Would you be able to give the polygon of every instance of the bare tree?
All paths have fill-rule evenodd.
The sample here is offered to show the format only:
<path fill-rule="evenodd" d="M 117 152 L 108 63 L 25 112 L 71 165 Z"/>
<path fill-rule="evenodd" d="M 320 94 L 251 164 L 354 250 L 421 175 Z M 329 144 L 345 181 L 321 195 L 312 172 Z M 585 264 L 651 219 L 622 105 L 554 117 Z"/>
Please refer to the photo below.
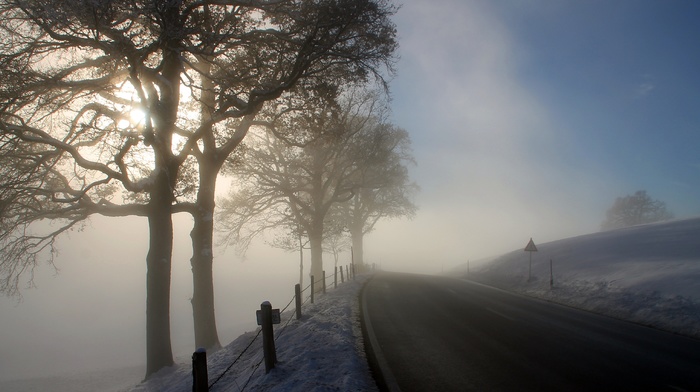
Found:
<path fill-rule="evenodd" d="M 55 237 L 95 212 L 110 215 L 142 215 L 148 218 L 150 236 L 147 260 L 147 374 L 172 363 L 169 321 L 170 266 L 172 251 L 172 204 L 176 196 L 178 170 L 188 153 L 186 147 L 174 152 L 173 144 L 180 98 L 180 73 L 183 65 L 180 56 L 172 50 L 180 39 L 172 31 L 179 23 L 172 9 L 153 7 L 148 19 L 134 3 L 111 7 L 93 1 L 67 7 L 58 1 L 5 1 L 0 4 L 2 44 L 0 57 L 2 86 L 0 101 L 0 130 L 5 143 L 16 144 L 21 155 L 8 156 L 17 177 L 33 172 L 32 180 L 19 186 L 3 186 L 12 193 L 13 213 L 5 216 L 9 231 L 3 238 L 4 262 L 14 267 L 7 276 L 15 284 L 28 265 L 30 271 L 43 251 L 48 251 L 50 261 L 55 249 Z M 60 229 L 41 232 L 37 223 L 44 219 L 58 220 Z M 137 122 L 133 118 L 137 110 L 146 118 Z"/>
<path fill-rule="evenodd" d="M 640 224 L 651 223 L 671 219 L 673 218 L 673 214 L 667 210 L 666 204 L 661 201 L 652 199 L 643 189 L 632 195 L 617 198 L 611 207 L 607 212 L 605 221 L 601 225 L 602 229 L 607 230 L 621 228 Z"/>
<path fill-rule="evenodd" d="M 410 180 L 407 165 L 414 162 L 411 152 L 409 135 L 406 131 L 385 122 L 380 122 L 373 130 L 371 136 L 358 141 L 363 149 L 373 151 L 372 158 L 358 161 L 358 172 L 357 187 L 351 200 L 337 207 L 341 210 L 338 214 L 350 233 L 354 263 L 360 268 L 364 268 L 364 235 L 372 231 L 378 221 L 384 218 L 413 217 L 417 208 L 413 202 L 413 198 L 419 187 Z"/>
<path fill-rule="evenodd" d="M 395 29 L 389 18 L 396 9 L 384 0 L 307 1 L 263 1 L 246 3 L 233 18 L 236 22 L 251 20 L 232 36 L 226 34 L 232 27 L 225 19 L 233 17 L 224 13 L 217 27 L 221 49 L 228 50 L 225 56 L 200 55 L 194 68 L 201 79 L 201 124 L 193 134 L 200 142 L 192 147 L 197 161 L 198 175 L 196 202 L 185 207 L 194 217 L 192 270 L 194 283 L 193 304 L 195 324 L 195 341 L 198 346 L 219 347 L 215 326 L 212 270 L 213 256 L 213 223 L 216 179 L 226 159 L 234 152 L 245 136 L 265 102 L 274 100 L 293 89 L 303 93 L 324 87 L 327 82 L 339 83 L 365 79 L 369 76 L 383 81 L 380 71 L 384 67 L 390 71 L 396 46 Z"/>
<path fill-rule="evenodd" d="M 236 191 L 227 199 L 223 201 L 220 213 L 221 231 L 225 233 L 225 240 L 244 245 L 261 232 L 283 226 L 289 226 L 287 222 L 294 222 L 309 239 L 311 254 L 311 275 L 320 276 L 323 270 L 323 239 L 338 235 L 344 227 L 334 212 L 337 205 L 350 201 L 360 190 L 377 188 L 388 185 L 392 180 L 379 178 L 379 165 L 395 163 L 386 155 L 386 148 L 394 149 L 383 136 L 391 127 L 379 120 L 385 109 L 375 94 L 368 94 L 361 90 L 351 90 L 342 96 L 341 107 L 326 107 L 300 114 L 306 121 L 295 121 L 292 126 L 302 125 L 316 130 L 310 134 L 317 135 L 305 143 L 293 143 L 266 131 L 260 133 L 256 144 L 251 144 L 241 165 L 232 168 L 240 182 Z M 386 174 L 400 174 L 396 168 L 386 168 Z M 274 134 L 283 135 L 290 133 L 279 127 Z M 395 147 L 406 140 L 393 140 Z"/>
<path fill-rule="evenodd" d="M 53 254 L 56 236 L 95 213 L 112 216 L 139 215 L 148 218 L 150 238 L 147 260 L 147 375 L 173 363 L 169 335 L 169 299 L 173 212 L 188 212 L 195 218 L 192 231 L 195 331 L 197 346 L 219 347 L 215 326 L 212 275 L 212 239 L 215 183 L 222 164 L 237 149 L 262 106 L 294 88 L 311 89 L 327 79 L 338 81 L 381 77 L 381 67 L 390 67 L 395 46 L 395 29 L 389 18 L 396 9 L 384 0 L 174 1 L 133 0 L 124 2 L 77 0 L 68 7 L 60 0 L 4 0 L 0 2 L 0 128 L 3 146 L 19 153 L 5 155 L 10 172 L 19 182 L 3 179 L 3 224 L 2 251 L 11 258 L 3 258 L 3 292 L 14 292 L 21 275 L 30 273 L 41 253 Z M 45 218 L 62 222 L 60 229 L 33 234 Z"/>

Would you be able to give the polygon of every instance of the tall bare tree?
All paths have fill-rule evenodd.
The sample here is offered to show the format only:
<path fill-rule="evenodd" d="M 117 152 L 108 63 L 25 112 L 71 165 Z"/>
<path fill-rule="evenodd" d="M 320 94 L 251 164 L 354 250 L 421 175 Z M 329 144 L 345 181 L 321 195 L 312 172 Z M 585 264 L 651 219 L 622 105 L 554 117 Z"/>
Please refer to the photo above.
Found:
<path fill-rule="evenodd" d="M 394 26 L 389 19 L 396 9 L 385 0 L 275 0 L 242 1 L 148 0 L 113 1 L 75 0 L 69 7 L 61 0 L 1 0 L 0 5 L 0 125 L 3 147 L 16 152 L 5 156 L 14 180 L 3 181 L 3 255 L 3 279 L 5 292 L 14 292 L 21 275 L 30 273 L 42 251 L 52 255 L 56 236 L 93 214 L 146 216 L 150 234 L 147 270 L 147 375 L 173 363 L 169 332 L 169 300 L 173 212 L 189 212 L 195 218 L 192 231 L 195 331 L 197 346 L 219 347 L 215 324 L 212 276 L 212 239 L 215 183 L 224 161 L 238 147 L 264 103 L 277 99 L 292 88 L 311 89 L 327 80 L 381 79 L 382 69 L 390 69 L 396 47 Z M 40 231 L 36 223 L 49 218 L 63 223 L 59 230 Z"/>
<path fill-rule="evenodd" d="M 338 206 L 340 211 L 336 214 L 350 233 L 354 263 L 360 268 L 364 268 L 364 236 L 373 230 L 377 222 L 384 218 L 414 217 L 417 207 L 413 202 L 413 198 L 419 187 L 410 180 L 407 166 L 414 162 L 410 147 L 410 138 L 406 131 L 387 123 L 381 123 L 376 126 L 370 137 L 358 141 L 363 149 L 374 151 L 373 157 L 358 162 L 358 173 L 357 186 L 352 199 Z"/>

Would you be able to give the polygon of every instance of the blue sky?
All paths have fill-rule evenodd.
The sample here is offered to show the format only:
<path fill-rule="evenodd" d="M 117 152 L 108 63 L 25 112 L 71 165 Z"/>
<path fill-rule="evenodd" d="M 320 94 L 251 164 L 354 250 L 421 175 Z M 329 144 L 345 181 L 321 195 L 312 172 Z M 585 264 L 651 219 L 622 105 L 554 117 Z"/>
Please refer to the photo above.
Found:
<path fill-rule="evenodd" d="M 575 144 L 573 150 L 585 161 L 587 156 L 605 163 L 614 174 L 632 186 L 649 188 L 650 192 L 669 202 L 679 215 L 698 211 L 700 166 L 696 151 L 700 137 L 700 76 L 700 51 L 696 50 L 700 32 L 697 21 L 700 16 L 700 5 L 689 1 L 616 1 L 552 2 L 543 7 L 521 7 L 515 11 L 503 6 L 497 11 L 511 28 L 527 59 L 519 70 L 518 79 L 542 101 L 559 124 L 569 129 L 569 136 Z"/>
<path fill-rule="evenodd" d="M 653 198 L 663 200 L 678 217 L 700 215 L 700 28 L 700 3 L 689 1 L 569 1 L 405 0 L 396 18 L 401 46 L 397 78 L 392 82 L 394 122 L 410 131 L 418 164 L 412 173 L 422 189 L 417 201 L 421 209 L 414 222 L 399 221 L 386 224 L 376 232 L 376 244 L 393 243 L 397 249 L 408 239 L 426 239 L 425 255 L 436 253 L 431 244 L 444 251 L 448 259 L 478 258 L 524 246 L 530 237 L 544 241 L 597 231 L 607 209 L 615 199 L 645 189 Z"/>

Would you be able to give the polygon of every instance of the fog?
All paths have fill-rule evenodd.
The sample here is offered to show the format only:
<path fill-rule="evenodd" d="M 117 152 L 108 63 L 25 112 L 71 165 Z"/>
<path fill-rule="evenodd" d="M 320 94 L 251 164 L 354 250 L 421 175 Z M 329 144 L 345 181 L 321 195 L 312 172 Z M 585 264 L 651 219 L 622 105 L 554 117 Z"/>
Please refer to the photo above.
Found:
<path fill-rule="evenodd" d="M 0 303 L 0 342 L 3 348 L 0 352 L 0 379 L 53 375 L 136 365 L 145 365 L 145 258 L 147 250 L 147 223 L 145 219 L 129 218 L 114 219 L 97 217 L 81 232 L 73 232 L 58 245 L 61 251 L 56 260 L 58 275 L 51 267 L 43 266 L 37 270 L 35 281 L 37 288 L 22 291 L 23 297 L 20 301 L 3 297 Z M 292 297 L 298 278 L 299 254 L 270 251 L 263 246 L 256 246 L 243 259 L 234 253 L 221 250 L 216 254 L 215 281 L 218 326 L 222 344 L 226 344 L 242 333 L 255 329 L 255 311 L 263 300 L 269 300 L 276 306 L 284 306 Z M 171 312 L 172 345 L 176 357 L 189 357 L 194 349 L 194 340 L 191 305 L 192 286 L 189 262 L 191 251 L 189 232 L 191 225 L 189 216 L 179 215 L 174 219 L 177 229 L 172 270 Z"/>
<path fill-rule="evenodd" d="M 700 215 L 697 181 L 698 167 L 686 172 L 647 168 L 665 168 L 670 156 L 650 154 L 645 146 L 629 145 L 638 158 L 613 154 L 622 148 L 610 137 L 587 128 L 570 114 L 575 112 L 597 124 L 596 109 L 573 99 L 568 113 L 547 91 L 557 89 L 556 85 L 540 86 L 524 70 L 532 71 L 536 52 L 506 23 L 511 14 L 495 8 L 490 2 L 426 1 L 406 1 L 396 18 L 401 46 L 397 77 L 392 81 L 394 122 L 410 132 L 417 165 L 411 168 L 412 177 L 422 189 L 415 199 L 419 209 L 416 218 L 381 221 L 365 241 L 365 260 L 390 270 L 435 274 L 469 260 L 478 260 L 524 247 L 531 237 L 538 243 L 597 231 L 607 209 L 616 198 L 646 188 L 652 197 L 667 201 L 669 207 L 678 217 Z M 60 239 L 57 261 L 58 274 L 48 265 L 36 270 L 36 288 L 22 291 L 23 300 L 0 298 L 0 378 L 6 379 L 145 364 L 145 261 L 148 237 L 145 219 L 95 217 L 85 229 Z M 276 251 L 258 240 L 244 259 L 225 248 L 216 249 L 214 266 L 217 321 L 222 345 L 244 332 L 254 328 L 254 312 L 265 299 L 282 308 L 291 299 L 299 274 L 298 254 Z M 175 216 L 176 234 L 172 274 L 171 316 L 173 348 L 177 357 L 188 357 L 194 348 L 191 314 L 190 217 Z M 655 95 L 651 82 L 641 77 L 627 85 L 631 103 L 635 95 Z M 678 167 L 697 165 L 697 161 L 680 161 Z M 327 271 L 334 261 L 327 254 L 324 261 Z M 350 254 L 342 254 L 340 263 L 348 263 Z"/>

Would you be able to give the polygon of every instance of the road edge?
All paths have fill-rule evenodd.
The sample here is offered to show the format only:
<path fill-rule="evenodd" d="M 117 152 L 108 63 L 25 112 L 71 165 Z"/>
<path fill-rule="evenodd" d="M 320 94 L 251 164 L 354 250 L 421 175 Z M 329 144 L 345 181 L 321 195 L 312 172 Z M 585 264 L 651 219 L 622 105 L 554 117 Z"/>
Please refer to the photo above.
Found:
<path fill-rule="evenodd" d="M 367 359 L 372 373 L 378 386 L 381 391 L 396 392 L 401 391 L 393 374 L 387 363 L 383 353 L 375 335 L 368 313 L 365 292 L 366 287 L 374 279 L 374 275 L 364 283 L 360 293 L 360 317 L 361 327 L 364 338 L 364 343 Z"/>

